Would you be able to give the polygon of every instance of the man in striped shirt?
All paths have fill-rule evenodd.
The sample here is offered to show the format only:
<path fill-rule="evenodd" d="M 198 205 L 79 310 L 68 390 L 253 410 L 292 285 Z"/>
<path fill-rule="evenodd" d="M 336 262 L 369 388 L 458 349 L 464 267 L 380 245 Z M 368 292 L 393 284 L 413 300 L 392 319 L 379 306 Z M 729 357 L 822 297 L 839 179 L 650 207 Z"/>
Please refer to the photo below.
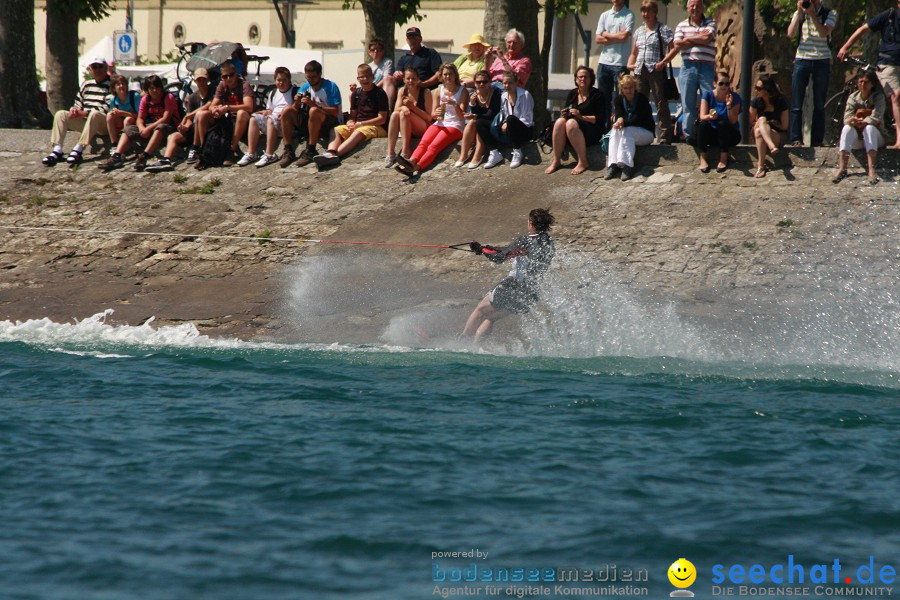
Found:
<path fill-rule="evenodd" d="M 794 37 L 800 31 L 800 40 L 795 59 L 792 77 L 792 93 L 790 118 L 790 140 L 793 146 L 803 146 L 802 125 L 803 121 L 802 110 L 807 86 L 811 77 L 813 81 L 813 111 L 811 127 L 811 146 L 822 146 L 825 132 L 825 104 L 829 78 L 831 55 L 828 38 L 834 28 L 836 20 L 836 12 L 823 6 L 819 0 L 797 0 L 797 7 L 788 29 L 788 37 Z"/>
<path fill-rule="evenodd" d="M 663 61 L 669 63 L 679 51 L 681 53 L 682 65 L 678 78 L 678 83 L 681 94 L 685 137 L 689 136 L 698 117 L 699 95 L 712 90 L 715 77 L 716 37 L 716 24 L 713 19 L 704 17 L 702 0 L 688 0 L 687 6 L 688 18 L 677 25 L 674 36 L 674 45 Z"/>
<path fill-rule="evenodd" d="M 64 158 L 71 167 L 82 162 L 82 153 L 87 144 L 97 135 L 107 135 L 106 114 L 110 93 L 110 80 L 106 58 L 98 57 L 91 61 L 90 67 L 93 78 L 83 82 L 72 109 L 55 112 L 51 137 L 52 151 L 41 162 L 47 167 L 53 166 Z M 81 132 L 78 142 L 66 159 L 62 147 L 67 131 L 77 131 Z"/>

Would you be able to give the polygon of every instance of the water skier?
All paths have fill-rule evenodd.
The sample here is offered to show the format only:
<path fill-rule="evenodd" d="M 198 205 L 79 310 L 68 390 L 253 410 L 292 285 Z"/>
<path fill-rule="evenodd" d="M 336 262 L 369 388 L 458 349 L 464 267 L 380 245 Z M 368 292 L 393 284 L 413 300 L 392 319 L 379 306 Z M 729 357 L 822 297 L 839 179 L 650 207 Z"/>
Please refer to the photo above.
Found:
<path fill-rule="evenodd" d="M 486 295 L 470 315 L 463 331 L 464 336 L 473 336 L 476 343 L 490 333 L 493 323 L 512 313 L 521 314 L 527 313 L 538 298 L 537 290 L 540 277 L 548 269 L 554 254 L 554 244 L 548 233 L 555 220 L 548 209 L 537 208 L 530 211 L 528 219 L 528 235 L 518 237 L 506 248 L 500 249 L 473 241 L 470 245 L 471 250 L 477 254 L 482 254 L 493 262 L 500 263 L 513 259 L 513 265 L 508 276 L 504 279 Z"/>

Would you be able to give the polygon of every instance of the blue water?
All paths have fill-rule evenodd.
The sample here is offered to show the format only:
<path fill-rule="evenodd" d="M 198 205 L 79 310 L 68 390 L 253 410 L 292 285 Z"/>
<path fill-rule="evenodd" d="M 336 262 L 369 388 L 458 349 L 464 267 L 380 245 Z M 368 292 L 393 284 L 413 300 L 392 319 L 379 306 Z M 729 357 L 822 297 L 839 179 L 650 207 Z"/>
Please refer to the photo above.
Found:
<path fill-rule="evenodd" d="M 506 356 L 374 346 L 283 345 L 212 341 L 184 328 L 114 328 L 98 322 L 73 326 L 37 322 L 0 331 L 0 598 L 91 599 L 429 598 L 434 596 L 434 569 L 518 567 L 647 569 L 649 597 L 663 598 L 672 590 L 665 573 L 675 559 L 686 556 L 698 569 L 696 596 L 710 598 L 712 565 L 798 563 L 831 565 L 836 557 L 848 570 L 867 563 L 900 565 L 900 388 L 897 371 L 835 365 L 774 365 L 664 358 Z M 487 559 L 432 558 L 432 552 L 487 551 Z M 538 597 L 601 597 L 550 593 Z"/>

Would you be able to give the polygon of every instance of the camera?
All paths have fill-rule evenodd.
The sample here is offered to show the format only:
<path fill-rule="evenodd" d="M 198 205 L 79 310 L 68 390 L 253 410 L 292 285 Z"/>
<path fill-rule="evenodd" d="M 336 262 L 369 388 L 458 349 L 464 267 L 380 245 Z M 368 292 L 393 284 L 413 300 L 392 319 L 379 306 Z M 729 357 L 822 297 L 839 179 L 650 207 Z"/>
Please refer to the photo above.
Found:
<path fill-rule="evenodd" d="M 561 116 L 568 118 L 571 116 L 571 109 L 569 108 L 563 108 L 561 111 Z"/>
<path fill-rule="evenodd" d="M 810 0 L 804 0 L 801 5 L 804 9 L 808 9 L 809 8 L 811 4 Z"/>

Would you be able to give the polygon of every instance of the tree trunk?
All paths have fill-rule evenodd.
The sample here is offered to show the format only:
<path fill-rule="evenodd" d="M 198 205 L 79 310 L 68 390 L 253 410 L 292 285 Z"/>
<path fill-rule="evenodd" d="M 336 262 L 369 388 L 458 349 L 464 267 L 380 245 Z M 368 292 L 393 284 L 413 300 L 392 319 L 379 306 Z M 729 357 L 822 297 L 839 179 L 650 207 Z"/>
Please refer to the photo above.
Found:
<path fill-rule="evenodd" d="M 540 8 L 536 0 L 485 0 L 484 35 L 487 41 L 493 45 L 503 48 L 506 33 L 511 29 L 517 29 L 524 35 L 525 43 L 523 53 L 532 60 L 532 73 L 525 88 L 534 96 L 535 110 L 535 128 L 538 132 L 547 121 L 544 67 L 538 41 L 538 13 Z"/>
<path fill-rule="evenodd" d="M 34 12 L 34 0 L 3 0 L 0 4 L 0 127 L 22 128 L 49 127 L 50 115 L 41 103 L 35 65 Z"/>
<path fill-rule="evenodd" d="M 395 26 L 394 13 L 391 6 L 392 2 L 387 2 L 383 0 L 363 0 L 362 5 L 365 17 L 366 29 L 366 36 L 364 48 L 364 62 L 369 63 L 371 59 L 367 52 L 368 41 L 376 37 L 385 41 L 385 55 L 393 59 L 395 47 Z"/>
<path fill-rule="evenodd" d="M 47 11 L 46 48 L 46 67 L 48 107 L 51 112 L 71 107 L 79 89 L 81 76 L 78 65 L 78 45 L 79 18 L 70 14 L 58 14 L 52 10 Z M 106 57 L 107 61 L 112 57 Z"/>
<path fill-rule="evenodd" d="M 540 54 L 541 58 L 543 82 L 542 90 L 544 98 L 548 98 L 549 78 L 550 52 L 553 39 L 553 27 L 555 18 L 556 4 L 556 0 L 546 0 L 544 4 L 544 31 Z"/>

